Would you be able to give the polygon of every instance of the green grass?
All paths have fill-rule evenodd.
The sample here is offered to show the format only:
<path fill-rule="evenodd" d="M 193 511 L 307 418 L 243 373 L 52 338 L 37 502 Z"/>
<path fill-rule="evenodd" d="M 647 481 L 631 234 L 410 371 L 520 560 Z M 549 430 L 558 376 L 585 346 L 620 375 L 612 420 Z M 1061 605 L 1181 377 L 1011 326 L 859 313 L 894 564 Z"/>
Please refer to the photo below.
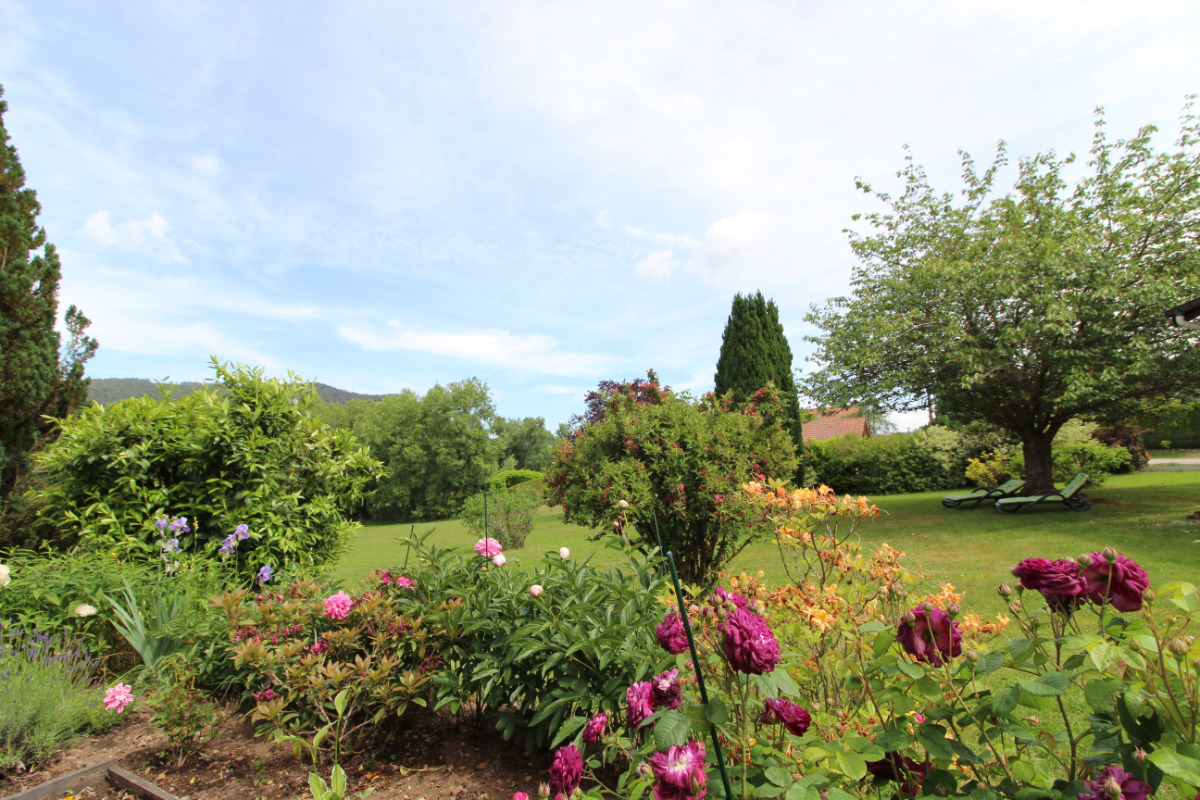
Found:
<path fill-rule="evenodd" d="M 965 593 L 964 609 L 991 616 L 1005 608 L 994 591 L 1000 583 L 1016 583 L 1009 571 L 1020 559 L 1072 557 L 1111 545 L 1146 568 L 1153 587 L 1173 580 L 1200 580 L 1200 522 L 1184 519 L 1200 509 L 1200 471 L 1156 472 L 1112 476 L 1102 488 L 1086 492 L 1094 504 L 1091 511 L 1075 512 L 1056 506 L 1015 516 L 1001 515 L 988 505 L 972 510 L 948 510 L 939 503 L 945 491 L 871 498 L 886 513 L 859 529 L 864 546 L 872 547 L 884 541 L 908 554 L 905 564 L 920 575 L 930 589 L 948 581 Z M 590 530 L 563 522 L 561 509 L 546 509 L 540 514 L 523 550 L 508 552 L 511 568 L 530 568 L 546 554 L 567 545 L 575 558 L 594 553 L 592 563 L 600 567 L 617 562 L 617 553 L 589 540 Z M 397 539 L 414 525 L 371 525 L 360 530 L 333 575 L 351 585 L 376 568 L 402 566 L 406 555 Z M 763 570 L 772 586 L 786 580 L 772 539 L 749 546 L 727 571 L 733 573 Z M 455 520 L 415 525 L 418 534 L 434 528 L 437 541 L 467 553 L 477 539 L 460 522 Z"/>
<path fill-rule="evenodd" d="M 1172 448 L 1170 449 L 1148 449 L 1147 452 L 1151 459 L 1151 464 L 1156 460 L 1165 461 L 1181 458 L 1187 458 L 1191 459 L 1200 458 L 1200 449 L 1192 449 Z"/>

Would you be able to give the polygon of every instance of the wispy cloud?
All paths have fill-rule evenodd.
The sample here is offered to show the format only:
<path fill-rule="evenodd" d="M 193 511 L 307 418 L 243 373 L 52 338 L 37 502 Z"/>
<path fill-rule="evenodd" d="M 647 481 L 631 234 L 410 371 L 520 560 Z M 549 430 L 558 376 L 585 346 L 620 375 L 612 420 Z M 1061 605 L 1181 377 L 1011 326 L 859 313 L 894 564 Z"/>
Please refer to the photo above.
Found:
<path fill-rule="evenodd" d="M 109 211 L 103 210 L 91 215 L 78 233 L 100 245 L 152 256 L 167 262 L 183 262 L 187 260 L 168 236 L 170 225 L 158 212 L 152 212 L 145 220 L 129 220 L 113 225 Z"/>
<path fill-rule="evenodd" d="M 405 350 L 453 358 L 478 364 L 487 364 L 526 373 L 583 377 L 601 375 L 615 360 L 610 356 L 597 354 L 563 351 L 553 337 L 540 334 L 515 334 L 507 330 L 483 329 L 460 331 L 437 331 L 408 328 L 396 321 L 390 321 L 383 329 L 362 323 L 348 323 L 338 327 L 338 332 L 347 340 L 371 351 Z"/>

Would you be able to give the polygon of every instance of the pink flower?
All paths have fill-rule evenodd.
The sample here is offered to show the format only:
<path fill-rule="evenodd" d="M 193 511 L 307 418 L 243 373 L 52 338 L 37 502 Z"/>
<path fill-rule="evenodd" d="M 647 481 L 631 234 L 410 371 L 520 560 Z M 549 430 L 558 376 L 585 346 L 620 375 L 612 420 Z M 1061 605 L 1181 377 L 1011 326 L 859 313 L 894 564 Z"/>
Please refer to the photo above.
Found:
<path fill-rule="evenodd" d="M 669 709 L 674 709 L 678 707 L 682 699 L 682 688 L 678 677 L 679 669 L 670 669 L 651 679 L 654 707 L 665 707 Z"/>
<path fill-rule="evenodd" d="M 502 553 L 498 553 L 492 557 L 492 563 L 497 567 L 502 567 L 506 562 L 506 557 Z"/>
<path fill-rule="evenodd" d="M 740 608 L 734 608 L 727 616 L 721 628 L 724 634 L 724 652 L 734 670 L 747 674 L 770 674 L 782 659 L 779 644 L 765 621 L 753 612 Z"/>
<path fill-rule="evenodd" d="M 344 591 L 341 591 L 331 596 L 324 601 L 324 614 L 331 619 L 342 620 L 347 616 L 353 605 L 352 599 Z"/>
<path fill-rule="evenodd" d="M 565 560 L 570 557 L 570 550 L 566 547 L 561 547 L 558 552 L 561 558 Z"/>
<path fill-rule="evenodd" d="M 404 576 L 398 576 L 394 578 L 394 583 L 401 588 L 412 588 L 416 586 L 416 582 L 411 579 Z"/>
<path fill-rule="evenodd" d="M 692 740 L 683 746 L 671 746 L 664 752 L 654 753 L 647 762 L 656 779 L 653 789 L 653 797 L 657 800 L 698 800 L 705 797 L 707 790 L 707 774 L 705 768 L 705 748 L 701 742 Z"/>
<path fill-rule="evenodd" d="M 582 740 L 586 743 L 593 744 L 600 740 L 605 732 L 607 723 L 607 714 L 602 712 L 595 715 L 585 726 L 582 736 Z"/>
<path fill-rule="evenodd" d="M 657 642 L 670 654 L 681 654 L 689 650 L 685 629 L 680 614 L 673 612 L 669 612 L 655 630 Z"/>
<path fill-rule="evenodd" d="M 529 591 L 530 595 L 535 598 L 541 595 L 543 591 L 543 587 L 539 584 L 535 584 L 530 586 Z"/>
<path fill-rule="evenodd" d="M 118 684 L 115 686 L 111 687 L 106 690 L 103 702 L 106 709 L 114 711 L 117 713 L 122 713 L 127 705 L 133 701 L 132 686 L 125 684 Z"/>
<path fill-rule="evenodd" d="M 1089 554 L 1091 564 L 1083 568 L 1082 577 L 1086 582 L 1088 599 L 1097 604 L 1107 603 L 1119 611 L 1128 612 L 1141 610 L 1144 592 L 1149 588 L 1149 576 L 1139 565 L 1122 554 L 1107 549 L 1103 552 L 1093 552 Z"/>
<path fill-rule="evenodd" d="M 490 558 L 500 553 L 503 549 L 500 543 L 496 539 L 490 538 L 485 538 L 479 540 L 474 546 L 475 551 L 481 558 Z"/>
<path fill-rule="evenodd" d="M 713 606 L 718 608 L 726 605 L 731 601 L 738 609 L 747 609 L 749 602 L 747 598 L 740 594 L 727 592 L 723 587 L 717 587 L 710 601 Z"/>
<path fill-rule="evenodd" d="M 628 688 L 626 696 L 627 702 L 627 720 L 631 728 L 637 729 L 643 721 L 654 713 L 653 692 L 652 685 L 648 682 L 635 682 Z"/>
<path fill-rule="evenodd" d="M 528 794 L 524 792 L 517 792 L 512 796 L 512 800 L 529 800 Z"/>
<path fill-rule="evenodd" d="M 803 735 L 811 724 L 811 717 L 807 711 L 792 701 L 782 698 L 765 700 L 766 709 L 761 716 L 759 722 L 766 723 L 777 721 L 783 724 L 788 731 L 798 736 Z"/>
<path fill-rule="evenodd" d="M 896 639 L 907 652 L 919 661 L 938 667 L 951 658 L 961 655 L 961 633 L 956 623 L 952 621 L 946 611 L 933 605 L 922 602 L 914 609 L 907 613 L 899 626 Z"/>
<path fill-rule="evenodd" d="M 1120 766 L 1112 765 L 1105 768 L 1092 780 L 1082 782 L 1086 791 L 1079 794 L 1079 800 L 1147 800 L 1149 794 L 1153 791 L 1152 787 L 1124 771 Z"/>
<path fill-rule="evenodd" d="M 556 797 L 561 794 L 565 797 L 569 797 L 579 785 L 582 775 L 583 762 L 582 755 L 574 744 L 558 748 L 553 762 L 549 770 L 550 779 L 549 784 L 551 796 Z"/>
<path fill-rule="evenodd" d="M 1013 575 L 1020 578 L 1021 584 L 1025 589 L 1035 590 L 1041 593 L 1052 610 L 1069 613 L 1079 607 L 1087 596 L 1087 582 L 1081 577 L 1079 564 L 1073 560 L 1061 559 L 1050 561 L 1040 558 L 1030 558 L 1022 561 L 1012 569 Z"/>

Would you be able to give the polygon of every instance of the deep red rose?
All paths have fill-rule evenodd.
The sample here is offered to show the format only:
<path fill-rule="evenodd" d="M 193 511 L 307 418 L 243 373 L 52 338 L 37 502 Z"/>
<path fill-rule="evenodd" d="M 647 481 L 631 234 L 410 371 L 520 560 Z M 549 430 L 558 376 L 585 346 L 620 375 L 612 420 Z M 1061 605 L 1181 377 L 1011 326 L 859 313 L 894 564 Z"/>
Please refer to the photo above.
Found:
<path fill-rule="evenodd" d="M 570 796 L 578 786 L 582 777 L 583 759 L 577 747 L 572 744 L 558 749 L 553 762 L 549 770 L 550 779 L 549 784 L 552 798 L 561 794 L 566 797 Z"/>
<path fill-rule="evenodd" d="M 1087 595 L 1087 582 L 1081 577 L 1079 564 L 1073 560 L 1063 559 L 1051 561 L 1041 558 L 1030 558 L 1022 561 L 1012 569 L 1012 574 L 1020 579 L 1022 586 L 1027 589 L 1039 591 L 1053 610 L 1069 613 L 1082 605 Z"/>
<path fill-rule="evenodd" d="M 919 794 L 929 766 L 928 762 L 920 763 L 906 756 L 901 756 L 897 753 L 889 753 L 883 760 L 867 762 L 867 770 L 876 780 L 896 781 L 900 783 L 900 793 L 904 796 L 915 797 Z"/>
<path fill-rule="evenodd" d="M 724 635 L 724 650 L 731 666 L 737 671 L 748 674 L 769 674 L 782 660 L 779 644 L 765 621 L 753 612 L 738 607 L 727 614 L 725 621 L 720 627 Z"/>
<path fill-rule="evenodd" d="M 780 722 L 792 733 L 798 736 L 803 735 L 811 724 L 811 717 L 807 711 L 795 703 L 783 698 L 765 700 L 766 709 L 760 717 L 760 723 Z"/>
<path fill-rule="evenodd" d="M 1109 551 L 1114 559 L 1111 565 L 1103 552 L 1090 552 L 1091 564 L 1083 568 L 1082 577 L 1086 582 L 1087 598 L 1097 604 L 1106 603 L 1123 612 L 1133 612 L 1141 609 L 1144 593 L 1149 587 L 1149 579 L 1147 573 L 1139 565 L 1122 554 Z"/>
<path fill-rule="evenodd" d="M 657 642 L 668 652 L 677 655 L 688 651 L 689 647 L 683 623 L 679 614 L 675 612 L 669 612 L 655 630 Z"/>
<path fill-rule="evenodd" d="M 1124 800 L 1146 800 L 1154 788 L 1126 772 L 1119 766 L 1113 765 L 1104 768 L 1094 779 L 1082 782 L 1085 790 L 1078 795 L 1079 800 L 1113 800 L 1114 796 Z"/>
<path fill-rule="evenodd" d="M 905 616 L 898 628 L 897 639 L 906 652 L 913 656 L 919 661 L 929 663 L 935 667 L 941 666 L 945 661 L 961 654 L 961 634 L 956 623 L 952 621 L 945 610 L 923 602 Z"/>

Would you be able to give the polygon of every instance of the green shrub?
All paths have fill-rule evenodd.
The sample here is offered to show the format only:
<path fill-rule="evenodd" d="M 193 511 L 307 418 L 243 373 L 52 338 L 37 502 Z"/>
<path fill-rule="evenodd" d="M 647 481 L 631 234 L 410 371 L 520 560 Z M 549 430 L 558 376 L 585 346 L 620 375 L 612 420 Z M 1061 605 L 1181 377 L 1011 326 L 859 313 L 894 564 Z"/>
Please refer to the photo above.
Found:
<path fill-rule="evenodd" d="M 1185 449 L 1200 448 L 1200 402 L 1178 402 L 1153 411 L 1140 421 L 1153 430 L 1144 437 L 1146 446 L 1152 448 L 1164 448 L 1171 447 Z"/>
<path fill-rule="evenodd" d="M 1133 460 L 1127 449 L 1122 447 L 1111 447 L 1093 441 L 1057 446 L 1053 450 L 1053 480 L 1058 483 L 1069 482 L 1077 473 L 1084 472 L 1089 476 L 1085 486 L 1094 488 L 1103 485 L 1109 475 L 1128 468 Z M 1016 477 L 1024 477 L 1024 465 L 1023 454 L 1017 452 L 1009 461 L 1009 471 Z"/>
<path fill-rule="evenodd" d="M 481 492 L 471 497 L 464 506 L 461 518 L 465 525 L 480 538 L 488 537 L 496 539 L 504 549 L 519 549 L 523 547 L 526 539 L 534 524 L 541 501 L 536 490 L 496 488 L 486 493 Z M 485 532 L 485 499 L 486 503 L 486 528 Z"/>
<path fill-rule="evenodd" d="M 766 477 L 794 476 L 797 465 L 793 442 L 783 427 L 787 409 L 775 389 L 760 389 L 742 406 L 710 394 L 699 400 L 661 388 L 652 370 L 647 384 L 618 386 L 604 400 L 604 414 L 563 443 L 548 474 L 550 491 L 563 504 L 565 521 L 601 529 L 613 535 L 634 534 L 634 543 L 648 553 L 661 537 L 664 549 L 674 551 L 681 579 L 688 583 L 713 583 L 721 567 L 737 555 L 759 532 L 740 494 L 741 483 Z M 618 525 L 628 514 L 630 526 Z"/>
<path fill-rule="evenodd" d="M 0 621 L 0 771 L 32 769 L 83 730 L 100 730 L 112 721 L 100 706 L 103 690 L 92 685 L 94 662 L 85 646 L 75 639 L 61 634 L 49 635 L 33 627 L 22 627 Z"/>
<path fill-rule="evenodd" d="M 968 464 L 965 472 L 966 478 L 977 486 L 989 489 L 994 489 L 1010 477 L 1009 466 L 1010 458 L 1007 454 L 999 452 L 987 452 L 981 454 L 979 458 L 972 458 L 968 460 Z"/>
<path fill-rule="evenodd" d="M 276 569 L 295 563 L 321 565 L 337 554 L 351 525 L 346 516 L 361 504 L 365 484 L 378 473 L 378 465 L 347 431 L 332 431 L 304 414 L 312 395 L 311 385 L 263 378 L 261 370 L 231 369 L 214 363 L 221 389 L 198 391 L 176 400 L 130 399 L 106 407 L 94 405 L 62 423 L 61 438 L 40 455 L 37 496 L 41 518 L 63 538 L 78 540 L 83 546 L 157 561 L 161 546 L 155 519 L 170 510 L 187 509 L 191 530 L 178 538 L 189 552 L 215 555 L 224 539 L 240 524 L 248 525 L 253 537 L 240 548 L 251 571 L 266 563 Z"/>
<path fill-rule="evenodd" d="M 489 479 L 489 485 L 506 490 L 522 484 L 527 484 L 531 482 L 537 482 L 540 492 L 540 485 L 544 478 L 544 473 L 535 470 L 523 469 L 500 470 Z"/>
<path fill-rule="evenodd" d="M 861 494 L 892 494 L 922 491 L 944 488 L 943 467 L 934 454 L 922 448 L 913 434 L 893 434 L 888 436 L 861 438 L 856 436 L 836 437 L 823 443 L 823 458 L 817 469 L 820 481 L 840 493 Z"/>
<path fill-rule="evenodd" d="M 167 738 L 169 753 L 173 756 L 176 768 L 180 767 L 207 742 L 214 738 L 224 720 L 215 703 L 198 690 L 195 684 L 196 671 L 184 656 L 176 654 L 166 659 L 163 669 L 164 678 L 156 687 L 149 699 L 149 704 L 153 711 L 152 721 Z"/>
<path fill-rule="evenodd" d="M 664 667 L 669 658 L 656 645 L 653 630 L 666 611 L 657 598 L 667 587 L 660 559 L 643 557 L 627 550 L 628 566 L 599 571 L 582 561 L 550 553 L 532 572 L 481 565 L 478 558 L 427 545 L 423 539 L 408 540 L 422 561 L 408 574 L 417 582 L 414 594 L 400 598 L 410 613 L 424 613 L 423 624 L 436 636 L 444 666 L 436 675 L 438 702 L 456 712 L 470 706 L 497 715 L 497 726 L 507 739 L 520 738 L 529 749 L 546 746 L 563 734 L 562 725 L 574 715 L 624 714 L 621 699 L 628 684 Z"/>

